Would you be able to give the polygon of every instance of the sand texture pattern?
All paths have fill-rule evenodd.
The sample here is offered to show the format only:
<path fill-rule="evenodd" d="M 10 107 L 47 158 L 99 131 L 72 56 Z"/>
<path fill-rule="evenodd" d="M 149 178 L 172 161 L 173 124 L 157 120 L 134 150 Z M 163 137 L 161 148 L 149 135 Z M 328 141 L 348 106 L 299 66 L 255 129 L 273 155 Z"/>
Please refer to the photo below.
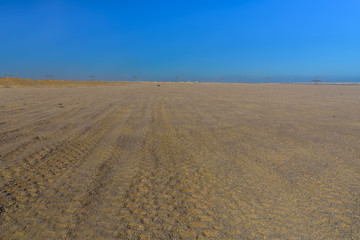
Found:
<path fill-rule="evenodd" d="M 302 85 L 264 85 L 192 83 L 131 83 L 118 86 L 35 88 L 0 88 L 0 239 L 360 239 L 360 86 Z"/>

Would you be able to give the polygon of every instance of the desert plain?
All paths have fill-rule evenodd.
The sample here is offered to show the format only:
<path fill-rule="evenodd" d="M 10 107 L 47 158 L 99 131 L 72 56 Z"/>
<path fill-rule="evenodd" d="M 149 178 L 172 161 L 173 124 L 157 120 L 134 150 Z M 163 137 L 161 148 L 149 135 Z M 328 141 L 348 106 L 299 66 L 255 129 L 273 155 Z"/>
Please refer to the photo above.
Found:
<path fill-rule="evenodd" d="M 141 83 L 50 85 L 13 84 L 10 80 L 0 89 L 0 239 L 360 239 L 360 85 L 238 84 L 202 83 Z"/>

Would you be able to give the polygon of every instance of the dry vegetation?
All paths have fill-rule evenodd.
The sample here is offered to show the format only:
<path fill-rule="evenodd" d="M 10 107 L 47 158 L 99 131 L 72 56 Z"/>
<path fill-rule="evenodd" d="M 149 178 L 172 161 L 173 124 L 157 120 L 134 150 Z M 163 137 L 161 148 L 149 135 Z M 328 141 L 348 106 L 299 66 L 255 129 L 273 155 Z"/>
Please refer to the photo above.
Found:
<path fill-rule="evenodd" d="M 134 83 L 116 87 L 82 88 L 0 88 L 0 239 L 360 239 L 360 86 L 325 86 L 162 83 L 160 87 L 153 83 Z"/>
<path fill-rule="evenodd" d="M 6 88 L 37 87 L 35 88 L 44 87 L 80 87 L 103 86 L 119 86 L 124 84 L 124 82 L 114 82 L 92 81 L 82 81 L 60 80 L 35 80 L 31 79 L 13 78 L 0 78 L 0 88 Z"/>

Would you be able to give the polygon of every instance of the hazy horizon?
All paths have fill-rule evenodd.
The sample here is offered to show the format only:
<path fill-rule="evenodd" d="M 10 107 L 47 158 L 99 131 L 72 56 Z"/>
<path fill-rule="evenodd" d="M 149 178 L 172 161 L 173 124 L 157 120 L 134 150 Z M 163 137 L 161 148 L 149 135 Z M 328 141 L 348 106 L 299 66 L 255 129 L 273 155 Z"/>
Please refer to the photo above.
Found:
<path fill-rule="evenodd" d="M 239 83 L 313 83 L 313 79 L 318 79 L 320 83 L 360 83 L 360 78 L 344 77 L 330 76 L 324 77 L 320 77 L 310 78 L 313 76 L 288 76 L 268 77 L 254 76 L 240 76 L 212 77 L 181 77 L 176 78 L 176 76 L 172 78 L 170 77 L 154 78 L 137 76 L 135 80 L 132 75 L 126 78 L 101 78 L 94 76 L 94 78 L 85 77 L 81 78 L 59 78 L 55 76 L 50 77 L 45 75 L 42 77 L 32 77 L 9 75 L 6 74 L 6 76 L 0 75 L 0 78 L 12 77 L 17 78 L 29 79 L 38 80 L 65 80 L 88 81 L 119 81 L 142 82 L 198 82 Z"/>

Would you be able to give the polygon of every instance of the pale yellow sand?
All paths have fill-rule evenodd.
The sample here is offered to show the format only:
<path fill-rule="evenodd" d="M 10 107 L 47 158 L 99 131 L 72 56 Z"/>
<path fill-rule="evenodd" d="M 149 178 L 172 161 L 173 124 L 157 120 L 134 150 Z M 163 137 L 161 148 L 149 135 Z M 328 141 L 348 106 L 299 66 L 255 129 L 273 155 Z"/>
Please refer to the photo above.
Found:
<path fill-rule="evenodd" d="M 360 86 L 325 86 L 161 83 L 159 88 L 156 83 L 133 83 L 120 86 L 61 88 L 0 88 L 0 239 L 360 239 Z"/>

